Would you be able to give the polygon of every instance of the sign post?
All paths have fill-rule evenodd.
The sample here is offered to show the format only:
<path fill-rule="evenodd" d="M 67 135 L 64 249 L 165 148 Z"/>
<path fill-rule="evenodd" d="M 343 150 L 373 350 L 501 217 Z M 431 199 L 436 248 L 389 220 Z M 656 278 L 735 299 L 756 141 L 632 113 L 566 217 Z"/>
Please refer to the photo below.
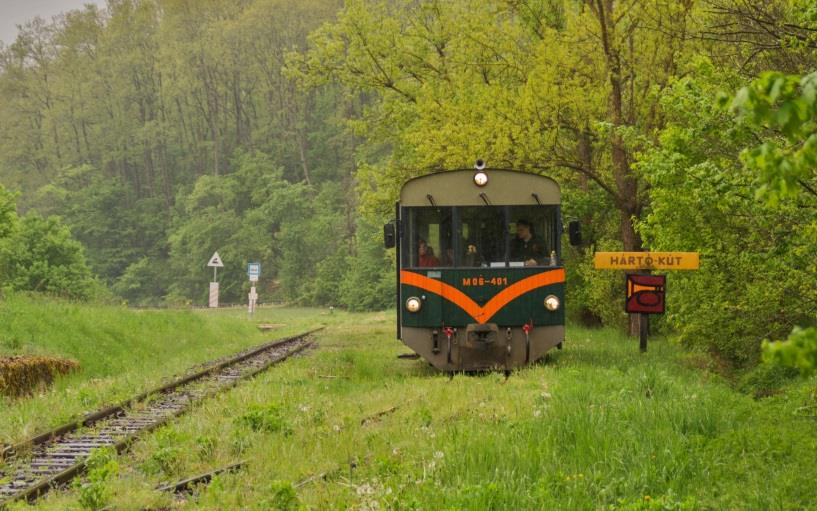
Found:
<path fill-rule="evenodd" d="M 219 299 L 219 285 L 217 279 L 217 269 L 220 267 L 224 267 L 224 265 L 217 251 L 216 251 L 210 259 L 207 265 L 209 267 L 213 267 L 214 275 L 213 280 L 210 284 L 209 295 L 209 301 L 208 303 L 210 308 L 217 308 Z"/>
<path fill-rule="evenodd" d="M 698 252 L 597 252 L 594 256 L 594 268 L 599 269 L 626 270 L 643 270 L 638 274 L 627 273 L 626 278 L 626 294 L 625 311 L 630 314 L 638 314 L 639 332 L 639 346 L 641 352 L 647 352 L 647 339 L 649 331 L 649 314 L 663 314 L 665 310 L 666 275 L 651 275 L 647 272 L 654 270 L 698 270 L 700 265 Z"/>
<path fill-rule="evenodd" d="M 261 267 L 260 263 L 249 263 L 247 272 L 251 285 L 251 289 L 248 298 L 249 300 L 248 311 L 251 316 L 255 311 L 258 295 L 254 283 L 259 280 Z"/>
<path fill-rule="evenodd" d="M 625 311 L 631 314 L 638 314 L 639 326 L 639 346 L 641 352 L 645 352 L 647 348 L 647 338 L 649 330 L 649 314 L 663 314 L 665 310 L 666 275 L 626 274 L 627 284 Z"/>

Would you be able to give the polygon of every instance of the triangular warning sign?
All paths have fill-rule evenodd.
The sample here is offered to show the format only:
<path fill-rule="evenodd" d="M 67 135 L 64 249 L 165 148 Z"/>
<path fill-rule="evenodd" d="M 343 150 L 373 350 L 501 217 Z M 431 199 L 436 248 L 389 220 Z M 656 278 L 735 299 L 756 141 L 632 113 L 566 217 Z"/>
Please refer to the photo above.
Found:
<path fill-rule="evenodd" d="M 219 252 L 215 252 L 211 258 L 207 265 L 209 267 L 224 267 L 224 265 L 218 253 Z"/>

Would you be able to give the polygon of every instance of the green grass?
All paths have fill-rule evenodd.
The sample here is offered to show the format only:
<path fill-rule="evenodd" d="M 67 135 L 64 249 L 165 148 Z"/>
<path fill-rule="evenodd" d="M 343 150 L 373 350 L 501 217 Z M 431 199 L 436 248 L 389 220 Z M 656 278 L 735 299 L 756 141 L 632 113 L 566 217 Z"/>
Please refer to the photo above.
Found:
<path fill-rule="evenodd" d="M 135 310 L 122 307 L 80 303 L 21 295 L 10 295 L 0 301 L 0 355 L 33 354 L 53 355 L 75 359 L 80 363 L 81 372 L 57 379 L 54 386 L 32 399 L 12 399 L 0 397 L 0 443 L 14 443 L 88 412 L 116 402 L 161 384 L 163 380 L 182 373 L 194 365 L 239 351 L 244 348 L 311 328 L 323 318 L 316 310 L 264 308 L 250 321 L 245 309 L 225 309 L 214 312 L 202 310 Z M 284 325 L 272 332 L 262 333 L 255 327 L 260 320 Z"/>
<path fill-rule="evenodd" d="M 775 396 L 758 400 L 735 389 L 717 376 L 694 367 L 689 356 L 667 340 L 652 341 L 648 354 L 638 354 L 637 342 L 606 330 L 569 329 L 564 351 L 555 353 L 550 361 L 517 372 L 507 381 L 499 374 L 448 377 L 432 370 L 422 361 L 400 360 L 394 356 L 407 350 L 393 339 L 392 314 L 336 314 L 319 338 L 320 348 L 275 368 L 229 392 L 208 400 L 194 411 L 135 444 L 130 454 L 120 457 L 118 474 L 105 484 L 115 509 L 144 509 L 172 505 L 171 497 L 153 492 L 154 486 L 245 459 L 250 463 L 245 471 L 220 477 L 186 505 L 185 509 L 342 509 L 671 509 L 817 509 L 817 487 L 812 483 L 817 449 L 817 422 L 802 415 L 802 407 L 815 405 L 814 381 L 790 384 Z M 37 509 L 80 509 L 81 491 L 54 493 L 38 504 Z M 294 484 L 324 472 L 329 475 L 296 489 Z M 361 420 L 392 408 L 396 409 L 361 425 Z M 309 324 L 309 311 L 298 311 L 304 321 Z"/>

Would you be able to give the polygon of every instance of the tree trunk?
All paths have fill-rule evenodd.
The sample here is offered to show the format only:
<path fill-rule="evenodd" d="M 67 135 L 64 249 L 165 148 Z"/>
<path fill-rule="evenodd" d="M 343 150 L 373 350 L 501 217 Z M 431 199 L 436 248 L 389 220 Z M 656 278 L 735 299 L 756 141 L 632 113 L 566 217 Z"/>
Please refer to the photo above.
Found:
<path fill-rule="evenodd" d="M 638 197 L 638 185 L 636 177 L 630 167 L 627 149 L 623 138 L 615 130 L 626 123 L 623 111 L 623 88 L 625 84 L 622 74 L 620 51 L 615 40 L 615 18 L 613 14 L 614 4 L 613 0 L 594 0 L 593 9 L 598 19 L 610 83 L 609 110 L 610 120 L 614 130 L 610 137 L 612 169 L 618 195 L 617 205 L 620 217 L 620 232 L 624 251 L 642 251 L 642 241 L 635 230 L 633 222 L 639 218 L 641 208 Z M 630 318 L 629 331 L 630 336 L 639 336 L 639 323 L 633 314 Z"/>

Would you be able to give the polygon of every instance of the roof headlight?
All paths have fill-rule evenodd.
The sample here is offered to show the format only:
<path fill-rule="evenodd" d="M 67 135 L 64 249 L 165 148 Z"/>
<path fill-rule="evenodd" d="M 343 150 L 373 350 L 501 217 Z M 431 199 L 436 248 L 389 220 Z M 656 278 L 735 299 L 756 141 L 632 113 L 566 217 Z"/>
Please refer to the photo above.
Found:
<path fill-rule="evenodd" d="M 486 185 L 488 181 L 488 177 L 486 173 L 482 171 L 477 171 L 479 172 L 475 173 L 473 178 L 474 182 L 477 186 L 481 187 Z"/>
<path fill-rule="evenodd" d="M 555 311 L 559 309 L 560 305 L 560 301 L 558 297 L 554 295 L 548 295 L 544 301 L 544 305 L 547 310 L 551 311 Z"/>
<path fill-rule="evenodd" d="M 422 305 L 422 301 L 417 297 L 411 297 L 406 300 L 406 308 L 409 312 L 416 313 L 421 309 Z"/>

